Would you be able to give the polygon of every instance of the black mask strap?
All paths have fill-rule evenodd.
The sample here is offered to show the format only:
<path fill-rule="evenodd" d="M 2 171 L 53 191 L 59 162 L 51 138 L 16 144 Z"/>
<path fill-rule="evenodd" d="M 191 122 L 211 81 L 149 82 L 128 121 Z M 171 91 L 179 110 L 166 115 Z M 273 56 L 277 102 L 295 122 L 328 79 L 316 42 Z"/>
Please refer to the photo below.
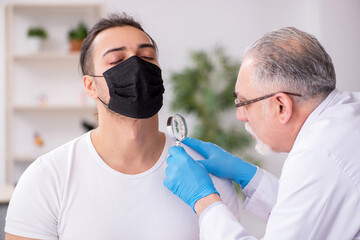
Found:
<path fill-rule="evenodd" d="M 99 96 L 98 99 L 107 107 L 108 107 L 108 103 L 107 105 Z"/>
<path fill-rule="evenodd" d="M 105 77 L 102 75 L 88 75 L 95 78 L 96 77 Z M 107 105 L 99 96 L 98 98 L 104 105 L 108 107 L 108 103 Z"/>

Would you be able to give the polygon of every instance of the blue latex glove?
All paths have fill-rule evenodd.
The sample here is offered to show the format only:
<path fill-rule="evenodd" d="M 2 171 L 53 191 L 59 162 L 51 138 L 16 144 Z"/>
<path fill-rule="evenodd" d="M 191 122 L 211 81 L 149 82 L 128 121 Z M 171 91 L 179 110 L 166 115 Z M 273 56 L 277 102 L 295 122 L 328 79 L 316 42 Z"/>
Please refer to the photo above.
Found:
<path fill-rule="evenodd" d="M 183 147 L 178 147 L 174 146 L 169 149 L 169 157 L 167 158 L 167 162 L 168 166 L 165 171 L 166 177 L 164 181 L 164 185 L 171 191 L 179 197 L 192 208 L 195 213 L 194 207 L 195 203 L 200 199 L 213 193 L 218 193 L 214 186 L 213 182 L 205 168 L 200 164 L 196 161 L 191 158 L 186 152 Z"/>
<path fill-rule="evenodd" d="M 200 163 L 205 167 L 208 172 L 213 174 L 221 178 L 227 178 L 232 180 L 238 184 L 240 184 L 242 188 L 245 188 L 257 171 L 257 167 L 244 161 L 241 159 L 227 152 L 221 148 L 214 144 L 208 142 L 204 142 L 199 140 L 187 137 L 183 142 L 185 144 L 197 151 L 207 159 L 198 161 Z"/>

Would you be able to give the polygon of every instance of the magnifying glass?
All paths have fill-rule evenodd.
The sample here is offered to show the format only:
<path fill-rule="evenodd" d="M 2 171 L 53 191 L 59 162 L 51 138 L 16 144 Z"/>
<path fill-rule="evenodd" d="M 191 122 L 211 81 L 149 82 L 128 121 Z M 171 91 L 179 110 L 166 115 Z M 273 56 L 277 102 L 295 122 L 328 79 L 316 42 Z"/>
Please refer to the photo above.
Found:
<path fill-rule="evenodd" d="M 187 136 L 188 131 L 185 119 L 184 118 L 184 117 L 179 114 L 175 114 L 175 115 L 169 117 L 167 121 L 167 130 L 170 136 L 176 139 L 176 146 L 180 146 L 181 141 L 183 141 Z"/>

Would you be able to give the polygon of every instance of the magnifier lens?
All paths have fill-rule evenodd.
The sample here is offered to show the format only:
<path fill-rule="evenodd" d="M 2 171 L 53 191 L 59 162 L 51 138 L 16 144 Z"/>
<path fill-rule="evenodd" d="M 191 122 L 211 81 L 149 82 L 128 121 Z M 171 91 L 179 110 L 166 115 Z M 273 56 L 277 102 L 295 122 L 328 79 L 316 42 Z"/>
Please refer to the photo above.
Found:
<path fill-rule="evenodd" d="M 179 141 L 183 141 L 187 136 L 187 127 L 185 119 L 181 115 L 177 114 L 174 115 L 169 117 L 168 119 L 167 126 L 169 135 L 176 138 Z"/>

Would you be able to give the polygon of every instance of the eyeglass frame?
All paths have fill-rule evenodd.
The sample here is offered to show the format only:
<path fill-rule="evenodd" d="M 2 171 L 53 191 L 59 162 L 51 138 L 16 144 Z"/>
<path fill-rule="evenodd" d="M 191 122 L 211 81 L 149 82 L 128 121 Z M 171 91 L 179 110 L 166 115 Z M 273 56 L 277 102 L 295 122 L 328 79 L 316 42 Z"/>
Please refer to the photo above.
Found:
<path fill-rule="evenodd" d="M 260 97 L 243 102 L 241 102 L 241 100 L 237 98 L 237 95 L 235 91 L 233 94 L 235 98 L 235 107 L 238 108 L 249 104 L 263 100 L 271 97 L 274 96 L 279 93 L 282 93 L 295 96 L 301 97 L 302 95 L 300 94 L 287 92 L 283 91 L 281 91 L 274 93 L 270 94 Z"/>

